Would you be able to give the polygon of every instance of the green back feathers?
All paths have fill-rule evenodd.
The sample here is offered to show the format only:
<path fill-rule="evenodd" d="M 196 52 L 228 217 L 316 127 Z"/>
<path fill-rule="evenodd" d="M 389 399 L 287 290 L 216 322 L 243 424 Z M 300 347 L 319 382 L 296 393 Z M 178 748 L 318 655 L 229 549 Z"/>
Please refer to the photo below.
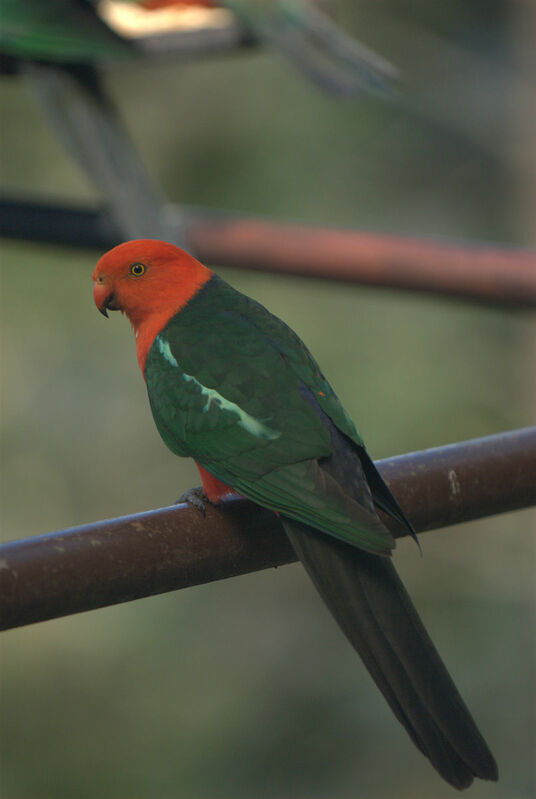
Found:
<path fill-rule="evenodd" d="M 331 453 L 330 431 L 302 392 L 305 385 L 325 412 L 348 438 L 361 445 L 359 434 L 307 349 L 293 331 L 256 302 L 234 290 L 215 275 L 155 338 L 147 358 L 145 374 L 152 411 L 158 428 L 166 444 L 175 454 L 191 456 L 210 472 L 252 500 L 364 548 L 385 553 L 393 547 L 393 540 L 376 516 L 370 492 L 365 502 L 354 498 L 320 466 Z"/>

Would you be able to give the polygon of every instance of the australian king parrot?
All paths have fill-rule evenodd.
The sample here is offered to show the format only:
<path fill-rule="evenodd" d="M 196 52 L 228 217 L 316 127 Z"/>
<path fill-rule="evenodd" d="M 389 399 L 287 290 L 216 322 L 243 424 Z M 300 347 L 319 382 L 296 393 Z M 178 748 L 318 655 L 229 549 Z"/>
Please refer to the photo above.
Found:
<path fill-rule="evenodd" d="M 497 780 L 496 763 L 425 629 L 390 559 L 395 541 L 376 513 L 380 509 L 415 532 L 367 453 L 362 438 L 308 349 L 291 329 L 259 303 L 241 293 L 185 251 L 165 242 L 144 239 L 122 243 L 101 257 L 93 274 L 95 304 L 105 316 L 108 310 L 124 311 L 134 328 L 139 366 L 145 379 L 154 420 L 164 442 L 176 455 L 193 457 L 200 470 L 205 496 L 213 503 L 232 491 L 277 512 L 297 555 L 330 610 L 411 739 L 447 782 L 459 789 L 469 786 L 475 777 Z"/>

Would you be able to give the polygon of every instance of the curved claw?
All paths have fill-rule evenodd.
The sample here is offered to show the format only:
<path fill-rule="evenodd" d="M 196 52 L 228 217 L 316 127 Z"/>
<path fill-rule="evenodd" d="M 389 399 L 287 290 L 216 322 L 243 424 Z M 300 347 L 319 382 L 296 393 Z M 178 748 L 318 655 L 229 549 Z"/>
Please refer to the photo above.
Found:
<path fill-rule="evenodd" d="M 203 488 L 199 486 L 190 489 L 183 493 L 173 504 L 181 504 L 186 503 L 202 513 L 205 517 L 206 513 L 206 503 L 212 504 L 204 492 Z"/>

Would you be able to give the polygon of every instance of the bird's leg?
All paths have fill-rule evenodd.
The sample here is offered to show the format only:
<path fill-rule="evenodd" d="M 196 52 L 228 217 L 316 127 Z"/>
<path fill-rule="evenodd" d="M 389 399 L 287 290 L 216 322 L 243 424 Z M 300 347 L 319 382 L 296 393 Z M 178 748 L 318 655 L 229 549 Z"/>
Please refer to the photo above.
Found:
<path fill-rule="evenodd" d="M 206 515 L 206 503 L 213 504 L 206 494 L 202 486 L 197 487 L 194 487 L 181 494 L 179 498 L 173 504 L 179 504 L 186 503 Z"/>
<path fill-rule="evenodd" d="M 216 506 L 220 505 L 224 498 L 232 494 L 236 494 L 231 487 L 218 479 L 200 465 L 196 463 L 202 479 L 203 487 L 196 487 L 188 490 L 181 495 L 175 504 L 183 503 L 187 503 L 201 512 L 205 515 L 206 511 L 206 503 Z"/>

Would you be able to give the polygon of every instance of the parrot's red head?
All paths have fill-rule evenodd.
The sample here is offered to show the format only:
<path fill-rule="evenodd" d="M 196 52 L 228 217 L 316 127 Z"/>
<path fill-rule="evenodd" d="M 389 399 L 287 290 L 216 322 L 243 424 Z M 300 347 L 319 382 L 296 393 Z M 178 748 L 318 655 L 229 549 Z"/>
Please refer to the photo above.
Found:
<path fill-rule="evenodd" d="M 169 243 L 148 239 L 143 239 L 126 242 L 115 247 L 100 258 L 93 274 L 95 305 L 107 317 L 107 310 L 120 310 L 126 314 L 134 328 L 137 341 L 138 359 L 143 372 L 147 353 L 155 337 L 167 323 L 210 278 L 213 273 L 185 251 Z"/>

